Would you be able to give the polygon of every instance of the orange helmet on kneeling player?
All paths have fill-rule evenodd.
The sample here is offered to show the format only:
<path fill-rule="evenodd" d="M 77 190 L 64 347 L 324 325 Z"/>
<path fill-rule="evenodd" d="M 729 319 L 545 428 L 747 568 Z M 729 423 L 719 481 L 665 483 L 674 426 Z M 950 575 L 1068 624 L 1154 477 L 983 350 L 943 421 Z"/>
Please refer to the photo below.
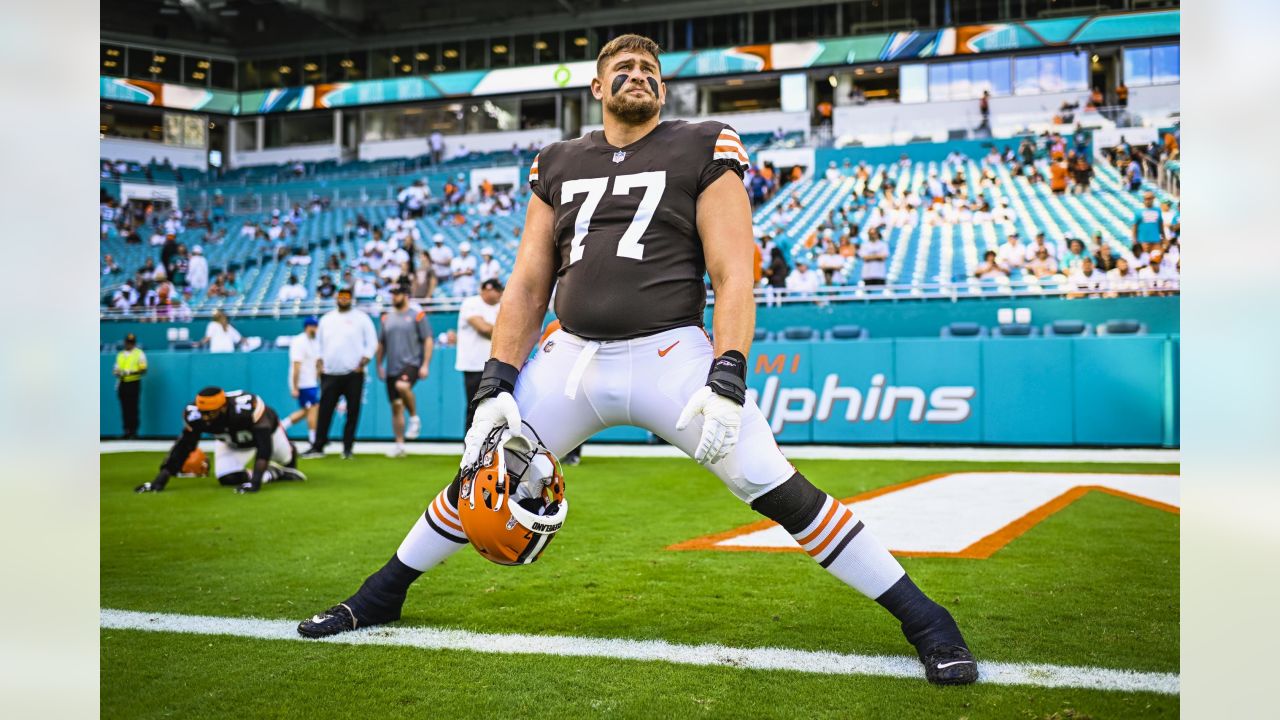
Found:
<path fill-rule="evenodd" d="M 200 448 L 196 448 L 188 456 L 184 462 L 181 469 L 180 474 L 186 476 L 192 476 L 203 477 L 208 475 L 210 467 L 206 454 Z"/>
<path fill-rule="evenodd" d="M 511 438 L 504 425 L 494 429 L 485 440 L 476 463 L 462 472 L 458 512 L 464 531 L 473 547 L 488 560 L 503 565 L 530 564 L 538 558 L 563 525 L 567 510 L 567 501 L 564 496 L 565 485 L 557 459 L 544 448 L 536 448 L 524 438 Z"/>

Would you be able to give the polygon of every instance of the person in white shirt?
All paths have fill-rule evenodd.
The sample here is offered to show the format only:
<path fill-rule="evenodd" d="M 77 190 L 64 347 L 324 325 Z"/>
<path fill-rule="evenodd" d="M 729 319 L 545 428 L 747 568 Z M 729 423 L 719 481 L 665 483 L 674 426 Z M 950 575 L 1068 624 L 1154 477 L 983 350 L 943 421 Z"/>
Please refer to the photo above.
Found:
<path fill-rule="evenodd" d="M 452 262 L 454 258 L 452 250 L 444 245 L 444 234 L 437 233 L 432 237 L 433 245 L 427 252 L 431 267 L 430 279 L 432 280 L 431 291 L 427 292 L 429 297 L 437 286 L 449 280 L 452 272 Z"/>
<path fill-rule="evenodd" d="M 214 353 L 227 353 L 234 352 L 242 339 L 240 333 L 231 325 L 227 316 L 222 310 L 216 310 L 211 321 L 207 326 L 205 334 L 199 344 L 208 346 L 209 352 Z"/>
<path fill-rule="evenodd" d="M 296 276 L 291 275 L 285 284 L 279 289 L 277 298 L 279 302 L 288 302 L 296 300 L 304 300 L 308 296 L 308 292 L 306 288 L 300 284 Z"/>
<path fill-rule="evenodd" d="M 486 246 L 481 249 L 481 255 L 482 259 L 478 267 L 477 278 L 481 284 L 488 280 L 500 280 L 502 269 L 500 263 L 493 258 L 494 250 L 490 247 Z"/>
<path fill-rule="evenodd" d="M 1149 264 L 1139 270 L 1138 275 L 1142 286 L 1149 290 L 1164 290 L 1178 287 L 1178 274 L 1172 263 L 1166 260 L 1159 249 L 1150 254 Z"/>
<path fill-rule="evenodd" d="M 429 144 L 433 161 L 433 164 L 439 164 L 442 159 L 444 151 L 444 144 L 443 137 L 439 130 L 434 130 L 429 137 Z"/>
<path fill-rule="evenodd" d="M 829 286 L 835 284 L 836 274 L 843 270 L 845 262 L 841 256 L 833 240 L 827 239 L 824 245 L 823 253 L 818 257 L 818 267 L 822 274 L 824 283 Z M 826 233 L 829 238 L 831 231 L 827 230 Z"/>
<path fill-rule="evenodd" d="M 821 285 L 821 278 L 818 272 L 810 269 L 807 262 L 800 260 L 796 262 L 795 269 L 786 277 L 786 288 L 790 294 L 805 297 L 815 293 Z"/>
<path fill-rule="evenodd" d="M 997 254 L 997 261 L 1007 269 L 1020 268 L 1027 262 L 1027 248 L 1021 244 L 1017 233 L 1012 233 L 1007 237 L 1007 242 L 999 247 Z"/>
<path fill-rule="evenodd" d="M 297 400 L 298 409 L 280 421 L 281 427 L 287 431 L 292 424 L 305 417 L 308 428 L 308 440 L 314 444 L 318 413 L 319 393 L 317 367 L 319 356 L 319 346 L 317 338 L 318 319 L 310 315 L 303 322 L 304 331 L 293 338 L 290 344 L 289 356 L 290 366 L 288 377 L 288 384 L 291 396 Z"/>
<path fill-rule="evenodd" d="M 187 277 L 187 283 L 192 290 L 198 292 L 208 287 L 209 281 L 209 268 L 208 261 L 204 256 L 202 246 L 196 244 L 192 250 L 192 255 L 189 261 Z"/>
<path fill-rule="evenodd" d="M 993 214 L 993 218 L 996 223 L 1013 223 L 1015 219 L 1015 214 L 1009 207 L 1007 198 L 1002 198 L 998 207 Z"/>
<path fill-rule="evenodd" d="M 478 269 L 478 263 L 476 257 L 470 254 L 471 246 L 469 242 L 464 241 L 459 246 L 459 255 L 453 259 L 450 270 L 453 281 L 453 296 L 458 297 L 464 297 L 476 294 L 478 287 L 476 276 Z"/>
<path fill-rule="evenodd" d="M 1056 246 L 1049 246 L 1046 242 L 1044 232 L 1039 232 L 1036 236 L 1035 240 L 1031 245 L 1027 246 L 1025 255 L 1027 261 L 1033 260 L 1041 250 L 1045 251 L 1048 257 L 1056 262 L 1057 258 Z"/>
<path fill-rule="evenodd" d="M 842 179 L 841 173 L 835 161 L 830 161 L 827 169 L 824 175 L 826 180 L 830 182 L 835 182 Z"/>
<path fill-rule="evenodd" d="M 1118 257 L 1116 261 L 1116 266 L 1107 273 L 1107 286 L 1108 290 L 1107 297 L 1117 297 L 1122 293 L 1133 293 L 1140 290 L 1142 283 L 1137 272 L 1131 269 L 1129 261 L 1123 257 Z"/>
<path fill-rule="evenodd" d="M 886 284 L 886 267 L 889 254 L 888 244 L 882 239 L 879 232 L 873 228 L 868 233 L 867 239 L 858 250 L 858 256 L 862 261 L 862 281 L 865 286 L 881 286 Z"/>
<path fill-rule="evenodd" d="M 239 233 L 241 238 L 252 239 L 256 237 L 258 230 L 257 226 L 250 220 L 246 220 L 242 226 Z"/>
<path fill-rule="evenodd" d="M 361 406 L 366 367 L 375 354 L 378 343 L 373 322 L 367 314 L 353 306 L 352 289 L 344 287 L 336 293 L 336 309 L 329 311 L 320 319 L 317 332 L 319 355 L 317 370 L 320 374 L 320 407 L 317 422 L 315 441 L 303 456 L 313 458 L 323 457 L 334 412 L 340 398 L 345 398 L 347 410 L 343 436 L 343 458 L 351 458 Z"/>
<path fill-rule="evenodd" d="M 1068 279 L 1069 285 L 1074 292 L 1069 293 L 1067 297 L 1081 297 L 1099 293 L 1107 287 L 1107 280 L 1105 275 L 1096 269 L 1092 257 L 1085 257 L 1077 268 L 1071 274 Z"/>
<path fill-rule="evenodd" d="M 456 336 L 457 342 L 455 369 L 463 373 L 464 385 L 465 427 L 471 427 L 473 409 L 471 401 L 478 390 L 485 363 L 491 357 L 490 338 L 498 315 L 504 285 L 496 279 L 487 279 L 481 283 L 479 294 L 465 299 L 459 311 Z"/>
<path fill-rule="evenodd" d="M 270 240 L 274 241 L 279 239 L 283 233 L 284 229 L 280 222 L 278 217 L 273 217 L 267 231 L 267 235 Z"/>

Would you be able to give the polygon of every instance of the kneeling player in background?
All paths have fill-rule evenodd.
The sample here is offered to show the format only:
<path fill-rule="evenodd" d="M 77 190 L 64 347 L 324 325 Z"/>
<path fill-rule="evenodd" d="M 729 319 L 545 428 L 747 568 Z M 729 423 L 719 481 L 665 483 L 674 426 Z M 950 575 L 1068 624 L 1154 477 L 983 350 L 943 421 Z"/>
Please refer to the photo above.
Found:
<path fill-rule="evenodd" d="M 194 404 L 185 406 L 183 432 L 174 445 L 154 479 L 135 488 L 136 493 L 163 491 L 171 476 L 179 473 L 203 434 L 212 434 L 216 440 L 214 451 L 215 473 L 220 484 L 235 487 L 237 493 L 256 493 L 263 484 L 274 481 L 305 480 L 305 476 L 296 467 L 298 453 L 280 425 L 277 415 L 260 397 L 241 391 L 225 392 L 217 387 L 208 387 L 198 392 Z M 252 458 L 253 464 L 252 475 L 244 469 Z"/>

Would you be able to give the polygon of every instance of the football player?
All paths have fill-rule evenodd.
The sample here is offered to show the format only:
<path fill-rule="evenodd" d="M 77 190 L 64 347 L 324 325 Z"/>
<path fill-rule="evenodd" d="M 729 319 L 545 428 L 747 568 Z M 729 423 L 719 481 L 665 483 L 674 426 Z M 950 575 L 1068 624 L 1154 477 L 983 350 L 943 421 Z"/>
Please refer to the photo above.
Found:
<path fill-rule="evenodd" d="M 740 500 L 784 527 L 822 568 L 884 607 L 897 619 L 934 684 L 966 684 L 977 679 L 977 665 L 951 614 L 915 586 L 900 564 L 854 513 L 806 479 L 782 454 L 762 413 L 746 394 L 746 359 L 755 326 L 752 214 L 742 178 L 750 160 L 737 132 L 721 122 L 658 121 L 665 94 L 656 44 L 643 37 L 623 34 L 601 48 L 590 92 L 603 104 L 604 130 L 547 146 L 532 162 L 529 179 L 532 190 L 521 243 L 492 339 L 491 356 L 483 372 L 461 465 L 472 466 L 487 435 L 500 424 L 527 434 L 561 457 L 587 438 L 614 424 L 637 425 L 658 435 L 716 474 Z M 410 583 L 468 542 L 458 522 L 458 482 L 442 490 L 388 562 L 351 597 L 298 625 L 301 635 L 319 637 L 398 619 Z M 560 328 L 543 339 L 539 353 L 528 359 L 553 289 Z M 706 272 L 716 293 L 713 343 L 703 328 Z"/>
<path fill-rule="evenodd" d="M 263 484 L 274 481 L 305 481 L 305 475 L 296 468 L 298 453 L 286 435 L 275 412 L 258 396 L 241 391 L 224 392 L 221 388 L 211 386 L 199 391 L 193 403 L 184 408 L 183 430 L 154 479 L 135 488 L 136 492 L 158 492 L 164 490 L 171 476 L 178 474 L 204 433 L 212 434 L 216 440 L 214 452 L 215 473 L 220 485 L 234 486 L 239 494 L 258 492 Z M 252 475 L 245 468 L 251 459 L 253 463 Z"/>

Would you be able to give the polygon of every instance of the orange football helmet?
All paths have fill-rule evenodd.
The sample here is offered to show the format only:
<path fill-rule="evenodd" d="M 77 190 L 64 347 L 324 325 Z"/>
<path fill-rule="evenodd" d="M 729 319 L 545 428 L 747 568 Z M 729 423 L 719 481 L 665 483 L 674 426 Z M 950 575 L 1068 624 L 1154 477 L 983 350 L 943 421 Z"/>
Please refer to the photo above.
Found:
<path fill-rule="evenodd" d="M 210 466 L 206 454 L 200 448 L 196 448 L 188 456 L 184 462 L 181 469 L 180 474 L 184 476 L 193 476 L 204 477 L 209 475 Z"/>
<path fill-rule="evenodd" d="M 545 448 L 535 446 L 526 439 L 511 437 L 503 424 L 495 428 L 486 438 L 476 463 L 462 471 L 458 507 L 458 513 L 465 533 L 473 547 L 488 560 L 501 565 L 525 565 L 537 560 L 564 523 L 568 506 L 563 475 L 557 459 Z"/>

